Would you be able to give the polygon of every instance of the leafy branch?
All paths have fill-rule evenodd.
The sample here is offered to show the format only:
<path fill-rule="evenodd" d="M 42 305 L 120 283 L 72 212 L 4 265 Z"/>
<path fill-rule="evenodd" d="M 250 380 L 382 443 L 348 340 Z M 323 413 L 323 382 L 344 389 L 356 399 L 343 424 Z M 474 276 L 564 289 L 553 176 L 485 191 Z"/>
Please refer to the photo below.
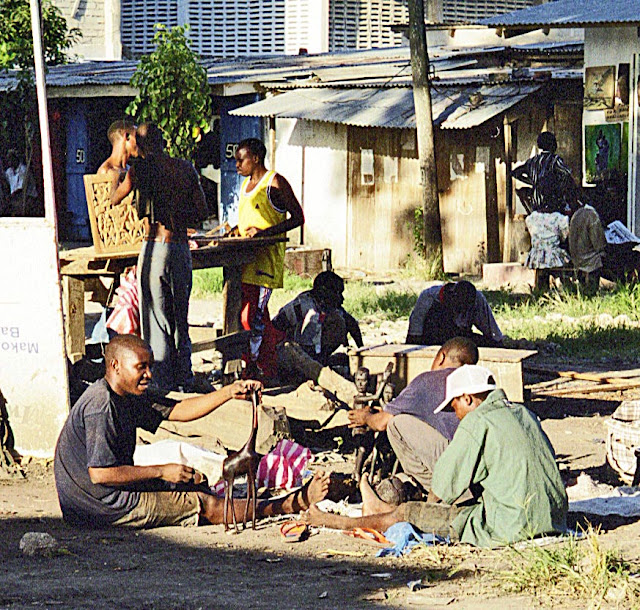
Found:
<path fill-rule="evenodd" d="M 192 159 L 202 132 L 209 131 L 209 119 L 211 115 L 211 101 L 206 71 L 198 60 L 198 56 L 191 50 L 186 36 L 187 26 L 180 26 L 170 29 L 158 23 L 154 41 L 156 47 L 155 51 L 141 59 L 131 81 L 131 85 L 140 91 L 126 111 L 138 120 L 156 123 L 163 132 L 169 154 L 176 157 Z"/>

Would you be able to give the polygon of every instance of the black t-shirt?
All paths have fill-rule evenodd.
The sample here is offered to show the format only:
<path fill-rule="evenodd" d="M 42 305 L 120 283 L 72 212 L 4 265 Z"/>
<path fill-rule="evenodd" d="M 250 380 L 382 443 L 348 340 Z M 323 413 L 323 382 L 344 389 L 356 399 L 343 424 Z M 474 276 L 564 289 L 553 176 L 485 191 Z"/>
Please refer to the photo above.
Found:
<path fill-rule="evenodd" d="M 137 426 L 153 433 L 171 411 L 171 403 L 158 404 L 159 397 L 149 395 L 120 397 L 112 390 L 104 378 L 88 387 L 72 408 L 59 437 L 55 451 L 54 472 L 59 501 L 65 521 L 75 524 L 92 525 L 102 525 L 114 522 L 130 512 L 138 504 L 140 491 L 151 486 L 137 485 L 122 487 L 113 487 L 91 483 L 88 467 L 105 468 L 133 464 Z"/>
<path fill-rule="evenodd" d="M 434 414 L 434 409 L 445 399 L 446 387 L 446 378 L 456 369 L 449 368 L 424 372 L 413 379 L 409 384 L 397 397 L 384 407 L 384 411 L 393 415 L 408 414 L 415 416 L 437 430 L 446 438 L 451 441 L 458 426 L 459 421 L 455 413 L 444 411 Z"/>

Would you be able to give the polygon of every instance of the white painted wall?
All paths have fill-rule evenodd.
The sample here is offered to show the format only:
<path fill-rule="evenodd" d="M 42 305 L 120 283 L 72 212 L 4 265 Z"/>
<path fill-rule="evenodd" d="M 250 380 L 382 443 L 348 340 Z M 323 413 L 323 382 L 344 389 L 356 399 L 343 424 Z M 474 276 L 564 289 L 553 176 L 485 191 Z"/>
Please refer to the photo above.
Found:
<path fill-rule="evenodd" d="M 285 53 L 296 55 L 302 47 L 310 53 L 321 53 L 328 52 L 329 0 L 285 0 Z"/>
<path fill-rule="evenodd" d="M 120 33 L 120 0 L 53 0 L 54 4 L 59 8 L 66 20 L 69 28 L 77 27 L 82 31 L 82 39 L 71 49 L 70 53 L 77 55 L 80 59 L 95 60 L 120 60 L 122 56 L 122 49 Z"/>
<path fill-rule="evenodd" d="M 630 63 L 630 69 L 629 165 L 628 214 L 629 227 L 636 235 L 640 234 L 640 172 L 638 168 L 640 157 L 638 153 L 639 122 L 638 93 L 638 78 L 640 74 L 639 58 L 640 50 L 640 40 L 637 27 L 603 27 L 585 29 L 585 67 L 616 65 L 623 63 Z M 606 123 L 604 110 L 584 110 L 583 115 L 583 126 L 602 124 Z M 584 169 L 584 142 L 583 144 L 583 171 Z"/>
<path fill-rule="evenodd" d="M 15 440 L 15 447 L 21 454 L 52 458 L 58 435 L 69 411 L 69 393 L 62 317 L 55 228 L 41 219 L 2 219 L 0 221 L 0 283 L 2 290 L 0 297 L 0 392 L 6 401 L 9 421 Z"/>
<path fill-rule="evenodd" d="M 346 267 L 347 255 L 346 249 L 347 239 L 347 131 L 344 125 L 288 119 L 276 119 L 277 144 L 276 151 L 276 169 L 289 180 L 302 205 L 305 215 L 304 244 L 314 248 L 331 248 L 333 265 Z"/>

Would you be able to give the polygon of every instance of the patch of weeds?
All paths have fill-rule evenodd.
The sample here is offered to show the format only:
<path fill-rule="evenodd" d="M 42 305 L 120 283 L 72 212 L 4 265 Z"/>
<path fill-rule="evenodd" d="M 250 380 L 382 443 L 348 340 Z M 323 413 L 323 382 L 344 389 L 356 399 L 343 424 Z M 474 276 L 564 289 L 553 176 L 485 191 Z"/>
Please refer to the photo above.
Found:
<path fill-rule="evenodd" d="M 631 565 L 625 562 L 617 550 L 604 549 L 601 545 L 598 531 L 589 526 L 584 541 L 573 537 L 563 544 L 550 547 L 541 547 L 533 546 L 520 550 L 512 548 L 506 556 L 510 565 L 508 570 L 499 572 L 501 588 L 511 593 L 529 593 L 550 604 L 569 598 L 590 603 L 588 608 L 599 608 L 604 604 L 614 604 L 622 608 L 636 608 L 640 606 L 640 585 L 632 572 Z"/>
<path fill-rule="evenodd" d="M 215 295 L 219 295 L 222 291 L 223 285 L 223 272 L 222 268 L 210 268 L 194 270 L 193 275 L 192 298 L 209 298 Z"/>
<path fill-rule="evenodd" d="M 431 260 L 426 260 L 423 254 L 415 252 L 409 254 L 400 275 L 413 279 L 418 279 L 426 281 L 437 280 L 445 281 L 447 277 L 443 270 L 442 261 L 442 257 L 439 256 Z"/>
<path fill-rule="evenodd" d="M 367 315 L 375 315 L 382 319 L 393 320 L 410 316 L 418 296 L 412 291 L 380 290 L 373 286 L 360 283 L 348 283 L 345 290 L 345 309 L 357 319 Z"/>
<path fill-rule="evenodd" d="M 296 295 L 300 292 L 312 289 L 313 279 L 308 278 L 304 278 L 295 274 L 285 270 L 283 285 L 283 289 L 286 291 L 292 291 L 296 293 Z"/>
<path fill-rule="evenodd" d="M 221 267 L 194 270 L 193 277 L 192 298 L 202 299 L 211 298 L 218 296 L 222 293 L 223 287 L 223 271 Z M 309 290 L 312 285 L 312 280 L 300 277 L 285 270 L 284 281 L 284 289 L 276 292 L 282 293 L 291 297 L 287 301 L 291 299 L 302 291 Z"/>

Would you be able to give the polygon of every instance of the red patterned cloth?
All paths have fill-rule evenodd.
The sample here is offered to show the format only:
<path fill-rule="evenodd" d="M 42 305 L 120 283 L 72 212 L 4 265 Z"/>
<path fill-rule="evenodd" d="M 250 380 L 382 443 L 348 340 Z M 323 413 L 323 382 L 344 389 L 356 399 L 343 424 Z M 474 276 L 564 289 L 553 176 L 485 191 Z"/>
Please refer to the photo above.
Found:
<path fill-rule="evenodd" d="M 257 473 L 257 488 L 266 487 L 270 489 L 289 489 L 300 486 L 302 482 L 302 476 L 306 466 L 313 456 L 309 449 L 293 441 L 285 439 L 280 441 L 272 451 L 261 459 Z M 211 488 L 217 496 L 224 496 L 224 482 L 220 481 Z"/>
<path fill-rule="evenodd" d="M 272 489 L 289 489 L 300 486 L 302 482 L 302 475 L 307 464 L 312 459 L 312 454 L 309 449 L 293 441 L 284 439 L 277 444 L 273 451 L 263 457 L 258 467 L 257 480 L 258 487 L 266 487 Z"/>
<path fill-rule="evenodd" d="M 122 278 L 120 285 L 116 290 L 118 298 L 117 302 L 113 311 L 106 322 L 107 327 L 119 334 L 134 334 L 140 336 L 141 331 L 140 328 L 138 287 L 134 268 L 128 272 L 126 276 Z"/>

